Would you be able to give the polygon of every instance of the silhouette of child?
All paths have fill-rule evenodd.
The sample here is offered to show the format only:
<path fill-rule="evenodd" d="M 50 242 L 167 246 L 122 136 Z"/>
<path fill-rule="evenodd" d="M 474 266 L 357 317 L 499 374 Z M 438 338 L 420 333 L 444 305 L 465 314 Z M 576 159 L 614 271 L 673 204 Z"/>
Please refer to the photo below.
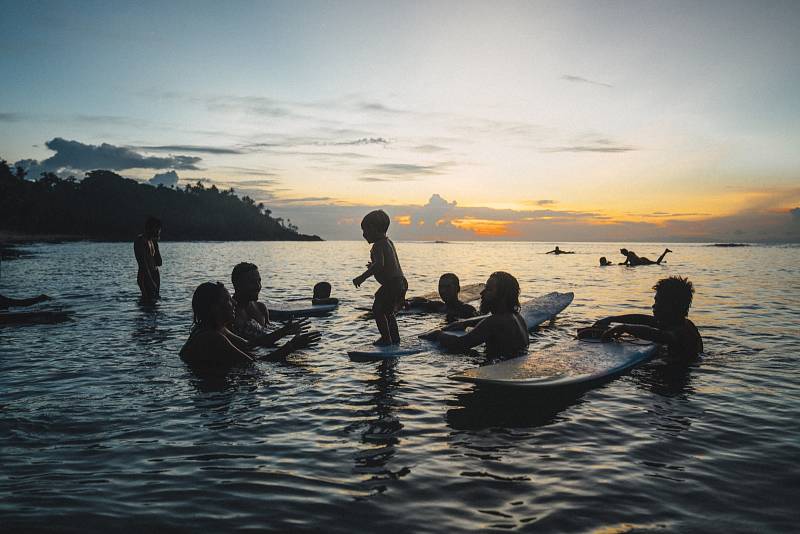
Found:
<path fill-rule="evenodd" d="M 339 304 L 339 299 L 330 297 L 331 291 L 331 284 L 324 281 L 316 284 L 313 289 L 312 303 L 313 305 L 324 304 Z"/>
<path fill-rule="evenodd" d="M 158 243 L 162 227 L 160 220 L 151 216 L 146 219 L 144 232 L 136 237 L 134 244 L 134 251 L 138 266 L 137 281 L 140 288 L 142 299 L 146 301 L 154 301 L 160 297 L 160 275 L 159 268 L 162 264 Z"/>
<path fill-rule="evenodd" d="M 607 340 L 626 333 L 638 338 L 665 344 L 670 357 L 682 359 L 696 358 L 703 350 L 703 343 L 698 328 L 687 318 L 694 292 L 693 284 L 686 278 L 672 276 L 658 281 L 654 287 L 655 293 L 652 316 L 643 314 L 631 314 L 607 317 L 595 322 L 592 327 L 579 329 L 578 338 L 599 338 Z M 611 323 L 619 323 L 611 328 Z"/>
<path fill-rule="evenodd" d="M 448 322 L 458 319 L 469 318 L 476 316 L 477 312 L 473 306 L 467 303 L 463 302 L 459 299 L 460 285 L 460 281 L 457 275 L 453 273 L 445 273 L 440 276 L 438 284 L 438 290 L 441 300 L 430 300 L 423 297 L 415 297 L 407 301 L 407 307 L 420 308 L 433 312 L 446 313 Z"/>
<path fill-rule="evenodd" d="M 381 210 L 376 210 L 369 213 L 363 218 L 361 225 L 364 239 L 372 245 L 370 256 L 370 261 L 365 272 L 353 279 L 353 284 L 358 288 L 369 276 L 374 276 L 381 287 L 376 292 L 372 310 L 381 336 L 373 344 L 380 346 L 400 343 L 400 338 L 395 313 L 397 309 L 403 305 L 408 285 L 401 268 L 394 244 L 386 235 L 390 222 L 388 214 Z"/>

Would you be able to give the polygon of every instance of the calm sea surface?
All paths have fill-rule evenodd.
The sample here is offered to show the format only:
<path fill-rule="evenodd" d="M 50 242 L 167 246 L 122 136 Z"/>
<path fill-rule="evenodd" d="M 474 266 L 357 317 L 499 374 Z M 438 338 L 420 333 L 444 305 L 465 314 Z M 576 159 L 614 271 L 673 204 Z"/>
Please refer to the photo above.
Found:
<path fill-rule="evenodd" d="M 354 289 L 349 281 L 362 271 L 370 250 L 365 242 L 281 243 L 163 243 L 162 301 L 154 309 L 139 306 L 135 263 L 131 244 L 80 243 L 30 245 L 27 257 L 2 263 L 0 294 L 24 297 L 45 292 L 74 310 L 75 322 L 0 328 L 0 530 L 144 530 L 156 527 L 176 530 L 465 531 L 482 528 L 538 531 L 797 532 L 800 519 L 800 283 L 798 246 L 713 247 L 675 243 L 665 265 L 634 268 L 596 266 L 601 254 L 619 262 L 618 244 L 559 244 L 577 255 L 544 255 L 551 243 L 396 243 L 412 295 L 434 290 L 440 272 L 455 271 L 465 283 L 484 281 L 493 270 L 515 273 L 527 298 L 553 291 L 575 291 L 574 303 L 531 337 L 532 350 L 570 340 L 578 326 L 611 313 L 649 312 L 655 280 L 671 274 L 689 275 L 697 290 L 691 316 L 704 336 L 706 355 L 698 364 L 682 367 L 657 359 L 597 389 L 565 397 L 496 393 L 446 379 L 447 375 L 482 363 L 481 357 L 433 352 L 382 363 L 352 363 L 345 353 L 350 346 L 377 338 L 376 327 L 353 307 L 370 304 L 375 282 Z M 194 376 L 177 357 L 191 325 L 190 295 L 201 281 L 229 281 L 232 266 L 242 260 L 260 265 L 266 301 L 308 296 L 315 281 L 329 280 L 343 305 L 329 317 L 312 320 L 324 342 L 281 363 L 262 362 L 211 381 Z M 439 325 L 436 316 L 400 318 L 401 336 Z M 636 244 L 635 252 L 656 259 L 664 244 Z"/>

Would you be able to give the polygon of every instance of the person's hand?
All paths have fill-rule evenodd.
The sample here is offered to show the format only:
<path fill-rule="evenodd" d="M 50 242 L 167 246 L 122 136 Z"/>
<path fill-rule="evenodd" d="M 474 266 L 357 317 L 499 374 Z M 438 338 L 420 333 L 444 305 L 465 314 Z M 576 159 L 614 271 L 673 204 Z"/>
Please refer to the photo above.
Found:
<path fill-rule="evenodd" d="M 609 328 L 603 332 L 601 337 L 601 341 L 606 342 L 619 337 L 620 336 L 625 333 L 625 325 L 616 325 L 616 326 Z"/>
<path fill-rule="evenodd" d="M 438 339 L 438 338 L 442 333 L 442 329 L 438 329 L 419 335 L 419 338 L 422 339 L 434 341 Z"/>
<path fill-rule="evenodd" d="M 292 351 L 297 350 L 312 346 L 316 344 L 321 338 L 321 334 L 317 332 L 311 332 L 299 334 L 294 337 L 289 341 L 289 345 Z"/>
<path fill-rule="evenodd" d="M 302 333 L 306 331 L 309 325 L 309 318 L 303 318 L 297 321 L 291 319 L 284 325 L 283 330 L 283 335 L 294 334 L 298 334 Z"/>
<path fill-rule="evenodd" d="M 353 279 L 353 283 L 356 288 L 360 287 L 360 286 L 364 281 L 365 280 L 363 276 L 359 275 Z"/>

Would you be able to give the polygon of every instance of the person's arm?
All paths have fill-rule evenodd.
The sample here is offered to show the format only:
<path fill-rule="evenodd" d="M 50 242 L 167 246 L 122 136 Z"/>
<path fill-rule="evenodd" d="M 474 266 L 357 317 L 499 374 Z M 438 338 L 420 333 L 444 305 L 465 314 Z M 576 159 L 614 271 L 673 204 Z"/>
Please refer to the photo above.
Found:
<path fill-rule="evenodd" d="M 555 250 L 552 250 L 547 252 L 545 253 L 547 254 L 555 253 Z"/>
<path fill-rule="evenodd" d="M 144 273 L 144 281 L 149 294 L 156 294 L 156 285 L 146 259 L 145 244 L 146 242 L 144 238 L 137 237 L 134 243 L 134 249 L 139 271 Z"/>
<path fill-rule="evenodd" d="M 157 240 L 153 240 L 154 252 L 155 250 L 154 259 L 154 265 L 157 266 L 162 266 L 162 259 L 160 254 L 159 245 Z"/>
<path fill-rule="evenodd" d="M 607 341 L 626 333 L 640 339 L 669 345 L 674 344 L 676 340 L 673 332 L 646 325 L 638 324 L 620 324 L 606 330 L 602 335 L 601 340 Z"/>
<path fill-rule="evenodd" d="M 202 339 L 194 339 L 192 343 L 184 346 L 181 350 L 181 356 L 190 364 L 204 366 L 215 366 L 228 365 L 232 363 L 244 363 L 253 362 L 254 360 L 249 354 L 236 347 L 228 338 L 225 334 L 218 332 L 201 333 Z"/>
<path fill-rule="evenodd" d="M 352 280 L 354 284 L 357 288 L 372 275 L 384 268 L 384 255 L 380 245 L 376 243 L 373 246 L 371 252 L 371 257 L 370 261 L 367 265 L 367 270 L 363 273 Z"/>
<path fill-rule="evenodd" d="M 592 326 L 599 327 L 607 327 L 612 323 L 620 323 L 642 325 L 654 327 L 657 325 L 655 319 L 652 315 L 640 314 L 625 314 L 627 315 L 612 316 L 601 319 L 595 322 Z"/>
<path fill-rule="evenodd" d="M 297 350 L 312 346 L 318 342 L 322 335 L 317 332 L 312 332 L 308 333 L 302 333 L 295 336 L 282 346 L 266 355 L 257 357 L 260 360 L 269 360 L 274 361 L 285 360 L 288 355 Z"/>
<path fill-rule="evenodd" d="M 446 350 L 460 352 L 485 342 L 492 328 L 492 317 L 482 320 L 474 329 L 462 336 L 457 336 L 443 332 L 438 336 L 438 341 Z"/>
<path fill-rule="evenodd" d="M 257 346 L 274 347 L 277 341 L 290 334 L 303 334 L 308 327 L 309 320 L 305 318 L 298 321 L 291 320 L 276 330 L 267 334 L 257 337 L 250 341 L 251 344 Z"/>

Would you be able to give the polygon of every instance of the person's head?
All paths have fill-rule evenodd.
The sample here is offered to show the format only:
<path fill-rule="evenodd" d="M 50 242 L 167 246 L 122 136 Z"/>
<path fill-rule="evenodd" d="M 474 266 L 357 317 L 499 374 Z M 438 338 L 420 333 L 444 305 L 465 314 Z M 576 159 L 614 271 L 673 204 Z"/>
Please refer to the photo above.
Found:
<path fill-rule="evenodd" d="M 505 272 L 499 271 L 491 274 L 487 281 L 486 286 L 481 293 L 481 302 L 480 309 L 481 313 L 489 313 L 516 312 L 520 310 L 519 296 L 520 292 L 520 288 L 518 282 L 515 277 Z"/>
<path fill-rule="evenodd" d="M 331 290 L 331 284 L 323 281 L 316 284 L 313 288 L 313 299 L 325 299 L 330 298 Z"/>
<path fill-rule="evenodd" d="M 559 246 L 555 246 L 555 250 L 554 248 L 555 251 L 560 251 Z"/>
<path fill-rule="evenodd" d="M 438 291 L 441 298 L 445 303 L 457 301 L 460 288 L 460 282 L 458 277 L 453 273 L 446 273 L 441 275 L 438 284 Z"/>
<path fill-rule="evenodd" d="M 601 266 L 605 266 L 609 265 L 610 262 L 608 261 L 606 257 L 601 257 L 599 261 L 599 262 Z"/>
<path fill-rule="evenodd" d="M 160 237 L 160 233 L 162 228 L 162 224 L 159 218 L 149 216 L 145 222 L 144 232 L 146 237 L 157 239 Z"/>
<path fill-rule="evenodd" d="M 369 243 L 373 243 L 383 236 L 385 236 L 390 224 L 390 219 L 387 213 L 382 210 L 374 210 L 365 215 L 361 223 L 361 227 L 363 232 L 363 236 Z"/>
<path fill-rule="evenodd" d="M 198 286 L 193 295 L 192 302 L 192 306 L 194 318 L 194 323 L 202 329 L 208 329 L 217 328 L 231 322 L 234 317 L 234 308 L 232 300 L 229 293 L 223 284 L 218 282 L 206 282 Z"/>
<path fill-rule="evenodd" d="M 659 324 L 673 324 L 681 321 L 687 317 L 692 302 L 694 291 L 693 284 L 686 278 L 678 276 L 671 276 L 660 280 L 652 287 L 655 291 L 654 303 L 652 307 L 653 314 Z"/>
<path fill-rule="evenodd" d="M 626 248 L 620 248 L 620 253 L 626 256 L 628 256 L 629 252 Z"/>
<path fill-rule="evenodd" d="M 261 289 L 261 279 L 258 267 L 254 264 L 246 262 L 241 262 L 234 267 L 231 276 L 233 287 L 238 299 L 244 300 L 241 304 L 247 302 L 257 300 Z"/>

